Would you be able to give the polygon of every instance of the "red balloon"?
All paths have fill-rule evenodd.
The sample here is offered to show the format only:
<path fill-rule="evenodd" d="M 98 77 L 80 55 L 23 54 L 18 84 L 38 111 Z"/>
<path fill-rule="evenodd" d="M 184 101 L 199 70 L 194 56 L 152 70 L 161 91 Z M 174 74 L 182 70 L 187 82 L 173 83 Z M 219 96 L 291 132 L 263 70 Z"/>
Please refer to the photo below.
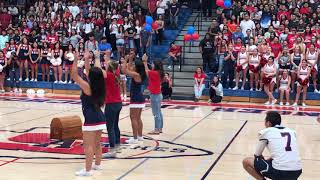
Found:
<path fill-rule="evenodd" d="M 217 0 L 216 3 L 217 6 L 224 7 L 224 0 Z"/>
<path fill-rule="evenodd" d="M 192 33 L 192 39 L 194 40 L 198 40 L 199 38 L 199 34 L 198 33 L 194 33 L 193 35 Z"/>
<path fill-rule="evenodd" d="M 158 28 L 158 24 L 154 22 L 153 24 L 152 22 L 152 29 L 154 30 Z"/>
<path fill-rule="evenodd" d="M 184 41 L 190 41 L 192 38 L 193 37 L 189 34 L 185 34 L 184 37 Z"/>

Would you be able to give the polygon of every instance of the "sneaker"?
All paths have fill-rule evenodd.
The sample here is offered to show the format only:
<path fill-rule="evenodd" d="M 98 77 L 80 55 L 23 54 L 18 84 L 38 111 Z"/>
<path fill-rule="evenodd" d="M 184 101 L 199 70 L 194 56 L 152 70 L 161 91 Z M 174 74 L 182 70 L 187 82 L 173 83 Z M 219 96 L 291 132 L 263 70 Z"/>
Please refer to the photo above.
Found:
<path fill-rule="evenodd" d="M 271 104 L 273 105 L 276 104 L 277 100 L 275 99 L 274 99 Z"/>
<path fill-rule="evenodd" d="M 208 103 L 212 103 L 212 100 L 210 99 L 209 98 Z"/>
<path fill-rule="evenodd" d="M 54 83 L 58 83 L 57 79 L 55 82 L 54 80 Z"/>
<path fill-rule="evenodd" d="M 306 107 L 306 104 L 304 103 L 301 104 L 303 105 L 301 106 Z"/>
<path fill-rule="evenodd" d="M 33 79 L 29 80 L 32 82 L 35 80 Z"/>
<path fill-rule="evenodd" d="M 238 90 L 238 87 L 237 86 L 232 89 L 233 90 Z"/>
<path fill-rule="evenodd" d="M 139 140 L 137 139 L 135 139 L 132 137 L 125 141 L 127 144 L 138 144 Z"/>
<path fill-rule="evenodd" d="M 105 158 L 116 158 L 116 150 L 115 149 L 111 150 L 110 148 L 110 151 L 106 153 L 105 153 L 102 155 L 104 159 Z"/>
<path fill-rule="evenodd" d="M 25 81 L 29 81 L 29 78 L 26 78 Z"/>
<path fill-rule="evenodd" d="M 22 89 L 17 90 L 20 92 L 18 93 L 22 93 Z"/>
<path fill-rule="evenodd" d="M 142 141 L 143 143 L 144 139 L 143 137 L 142 137 L 138 137 L 138 141 Z"/>
<path fill-rule="evenodd" d="M 270 102 L 268 100 L 265 104 L 264 102 L 264 105 L 270 105 Z"/>
<path fill-rule="evenodd" d="M 92 176 L 92 172 L 91 171 L 87 171 L 84 169 L 82 169 L 78 171 L 74 174 L 77 176 Z"/>
<path fill-rule="evenodd" d="M 63 81 L 59 81 L 58 83 L 63 84 L 64 82 Z"/>
<path fill-rule="evenodd" d="M 125 93 L 123 96 L 123 100 L 126 101 L 127 99 L 127 95 Z"/>
<path fill-rule="evenodd" d="M 18 93 L 18 89 L 15 88 L 13 92 L 16 93 Z"/>
<path fill-rule="evenodd" d="M 288 102 L 287 101 L 286 106 L 290 106 L 290 103 Z"/>
<path fill-rule="evenodd" d="M 22 78 L 19 78 L 19 81 L 22 81 Z"/>
<path fill-rule="evenodd" d="M 241 87 L 241 90 L 244 90 L 244 87 Z"/>
<path fill-rule="evenodd" d="M 261 87 L 259 90 L 258 88 L 258 91 L 262 91 Z"/>
<path fill-rule="evenodd" d="M 155 130 L 152 131 L 147 134 L 150 135 L 159 135 L 161 133 L 159 131 Z M 139 138 L 138 139 L 139 141 Z"/>
<path fill-rule="evenodd" d="M 282 106 L 283 106 L 283 102 L 280 102 L 279 105 Z"/>
<path fill-rule="evenodd" d="M 172 67 L 170 66 L 166 67 L 170 70 L 172 70 Z"/>
<path fill-rule="evenodd" d="M 250 88 L 250 91 L 253 91 L 253 88 Z"/>
<path fill-rule="evenodd" d="M 102 165 L 95 165 L 93 162 L 92 166 L 92 170 L 95 170 L 100 171 L 104 169 L 100 166 Z"/>
<path fill-rule="evenodd" d="M 72 84 L 72 81 L 71 80 L 67 83 Z"/>
<path fill-rule="evenodd" d="M 319 93 L 319 92 L 316 88 L 314 91 L 315 93 Z"/>
<path fill-rule="evenodd" d="M 292 106 L 297 106 L 297 103 L 293 103 L 295 104 L 292 104 Z"/>
<path fill-rule="evenodd" d="M 35 82 L 37 82 L 37 79 L 34 79 Z"/>

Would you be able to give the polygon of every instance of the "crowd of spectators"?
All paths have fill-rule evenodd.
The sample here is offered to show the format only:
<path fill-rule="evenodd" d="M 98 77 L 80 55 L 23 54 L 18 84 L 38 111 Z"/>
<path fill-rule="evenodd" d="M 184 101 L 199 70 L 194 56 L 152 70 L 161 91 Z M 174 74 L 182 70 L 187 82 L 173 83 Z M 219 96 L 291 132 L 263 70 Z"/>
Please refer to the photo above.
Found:
<path fill-rule="evenodd" d="M 6 2 L 8 3 L 0 2 L 0 76 L 0 91 L 4 92 L 3 84 L 5 79 L 11 80 L 11 91 L 20 91 L 19 85 L 21 81 L 52 81 L 55 83 L 74 83 L 70 77 L 70 68 L 73 63 L 73 56 L 77 50 L 81 60 L 78 62 L 79 73 L 83 75 L 83 56 L 85 51 L 90 51 L 94 61 L 94 51 L 99 50 L 101 54 L 101 62 L 104 63 L 104 55 L 106 51 L 111 51 L 111 59 L 118 61 L 130 53 L 134 53 L 135 58 L 141 58 L 144 53 L 150 54 L 150 50 L 151 44 L 161 44 L 163 39 L 163 34 L 164 28 L 177 28 L 177 18 L 180 10 L 180 6 L 177 0 L 76 0 L 72 1 L 62 0 L 55 0 L 25 1 L 21 4 L 14 0 Z M 158 26 L 151 32 L 144 30 L 146 15 L 151 15 Z M 156 42 L 152 42 L 152 36 L 155 36 Z"/>
<path fill-rule="evenodd" d="M 314 0 L 250 0 L 246 1 L 234 0 L 231 8 L 214 7 L 214 13 L 207 7 L 213 7 L 212 1 L 203 0 L 203 12 L 206 17 L 212 19 L 212 23 L 209 28 L 207 33 L 199 45 L 203 60 L 203 69 L 206 73 L 211 72 L 220 74 L 222 78 L 222 83 L 224 88 L 236 90 L 239 89 L 246 89 L 252 91 L 265 91 L 269 97 L 267 104 L 273 104 L 277 102 L 271 93 L 275 90 L 278 91 L 280 87 L 286 87 L 288 92 L 297 92 L 295 104 L 297 103 L 301 92 L 304 92 L 303 101 L 305 98 L 307 89 L 319 93 L 318 87 L 319 73 L 320 27 L 320 1 Z M 283 72 L 287 72 L 285 76 L 286 80 L 283 80 Z M 246 81 L 250 81 L 249 85 L 246 85 Z M 310 83 L 311 88 L 308 87 Z"/>

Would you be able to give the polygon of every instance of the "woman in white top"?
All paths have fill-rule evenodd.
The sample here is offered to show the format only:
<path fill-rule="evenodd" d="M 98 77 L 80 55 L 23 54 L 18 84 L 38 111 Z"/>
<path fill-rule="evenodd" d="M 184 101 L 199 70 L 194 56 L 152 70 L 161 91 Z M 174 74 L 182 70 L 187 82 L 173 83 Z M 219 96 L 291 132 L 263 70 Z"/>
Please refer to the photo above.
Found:
<path fill-rule="evenodd" d="M 249 66 L 250 82 L 250 91 L 253 91 L 253 83 L 255 80 L 255 88 L 258 89 L 259 81 L 259 66 L 261 58 L 260 57 L 258 54 L 258 49 L 254 49 L 251 56 L 249 58 Z"/>
<path fill-rule="evenodd" d="M 307 63 L 311 68 L 311 75 L 313 80 L 314 92 L 319 93 L 319 91 L 317 89 L 317 79 L 318 65 L 317 67 L 318 61 L 318 55 L 319 55 L 315 48 L 315 45 L 311 43 L 310 48 L 307 49 L 306 56 Z"/>
<path fill-rule="evenodd" d="M 287 100 L 286 105 L 288 106 L 290 105 L 289 100 L 290 102 L 290 90 L 291 78 L 289 72 L 289 70 L 285 69 L 284 69 L 281 76 L 280 75 L 278 83 L 278 87 L 280 94 L 280 101 L 279 105 L 282 106 L 283 104 L 283 99 L 284 93 L 286 96 L 286 102 Z"/>
<path fill-rule="evenodd" d="M 248 69 L 248 59 L 249 55 L 246 50 L 246 47 L 243 45 L 241 48 L 240 52 L 238 54 L 236 72 L 236 85 L 233 89 L 233 90 L 237 90 L 239 85 L 239 81 L 241 73 L 242 73 L 242 78 L 243 78 L 242 82 L 242 86 L 241 88 L 243 91 L 245 86 L 246 80 L 246 76 Z"/>
<path fill-rule="evenodd" d="M 259 48 L 256 46 L 253 38 L 250 38 L 249 43 L 247 46 L 247 52 L 251 55 L 255 49 Z"/>
<path fill-rule="evenodd" d="M 209 93 L 210 94 L 210 98 L 208 102 L 209 103 L 220 103 L 222 101 L 223 95 L 223 88 L 222 84 L 221 84 L 218 76 L 214 76 L 210 86 Z"/>
<path fill-rule="evenodd" d="M 276 82 L 276 78 L 277 70 L 276 66 L 274 62 L 274 57 L 272 56 L 271 55 L 268 59 L 268 63 L 263 67 L 262 72 L 263 81 L 264 85 L 264 89 L 269 98 L 265 105 L 274 105 L 277 101 L 274 97 L 272 93 L 274 88 L 274 86 Z"/>
<path fill-rule="evenodd" d="M 125 53 L 124 51 L 124 47 L 125 41 L 124 42 L 125 34 L 124 35 L 125 31 L 123 25 L 121 25 L 118 27 L 118 31 L 116 33 L 116 45 L 118 52 L 119 58 L 122 57 L 124 57 Z"/>
<path fill-rule="evenodd" d="M 135 24 L 136 33 L 134 37 L 134 42 L 135 44 L 137 57 L 142 57 L 142 54 L 140 46 L 140 33 L 142 28 L 138 19 L 137 21 L 136 19 Z"/>
<path fill-rule="evenodd" d="M 295 102 L 293 105 L 293 106 L 297 106 L 298 101 L 301 93 L 302 90 L 303 92 L 302 106 L 306 106 L 305 102 L 307 93 L 307 89 L 309 85 L 309 79 L 311 71 L 310 67 L 307 66 L 307 62 L 306 60 L 302 60 L 300 65 L 298 69 L 297 75 L 298 79 L 297 90 Z"/>

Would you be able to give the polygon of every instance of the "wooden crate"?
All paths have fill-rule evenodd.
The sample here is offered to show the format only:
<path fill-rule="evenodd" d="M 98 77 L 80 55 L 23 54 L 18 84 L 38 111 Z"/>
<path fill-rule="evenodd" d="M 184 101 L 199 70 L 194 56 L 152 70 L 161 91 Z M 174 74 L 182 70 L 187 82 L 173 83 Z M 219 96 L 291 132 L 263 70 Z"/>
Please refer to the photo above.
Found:
<path fill-rule="evenodd" d="M 63 117 L 53 118 L 51 122 L 50 129 L 50 138 L 53 139 L 65 140 L 68 139 L 82 139 L 82 124 L 81 120 L 79 116 L 67 116 Z"/>

